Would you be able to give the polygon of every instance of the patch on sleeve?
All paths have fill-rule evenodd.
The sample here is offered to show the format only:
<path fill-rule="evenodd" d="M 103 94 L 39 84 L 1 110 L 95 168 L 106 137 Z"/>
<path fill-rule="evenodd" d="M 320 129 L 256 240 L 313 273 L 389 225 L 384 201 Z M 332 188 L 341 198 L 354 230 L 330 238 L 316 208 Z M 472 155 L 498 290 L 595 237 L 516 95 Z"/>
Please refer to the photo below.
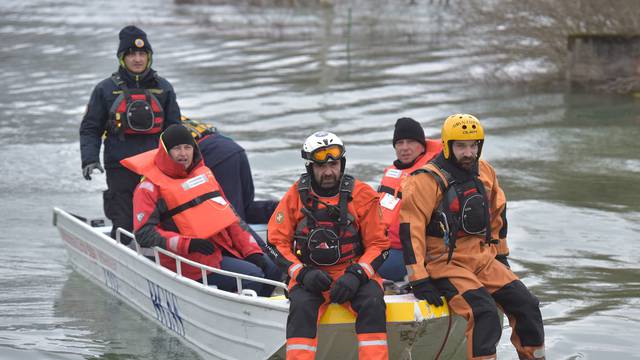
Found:
<path fill-rule="evenodd" d="M 142 223 L 142 219 L 143 220 L 145 216 L 145 212 L 140 212 L 136 214 L 136 218 L 138 222 L 138 223 Z"/>
<path fill-rule="evenodd" d="M 152 183 L 148 181 L 143 181 L 145 182 L 140 183 L 139 187 L 140 189 L 144 189 L 149 191 L 152 192 L 154 191 L 154 187 L 153 183 Z"/>
<path fill-rule="evenodd" d="M 275 221 L 276 219 L 276 223 L 281 224 L 283 223 L 285 217 L 283 212 L 281 211 L 280 211 L 276 214 Z"/>

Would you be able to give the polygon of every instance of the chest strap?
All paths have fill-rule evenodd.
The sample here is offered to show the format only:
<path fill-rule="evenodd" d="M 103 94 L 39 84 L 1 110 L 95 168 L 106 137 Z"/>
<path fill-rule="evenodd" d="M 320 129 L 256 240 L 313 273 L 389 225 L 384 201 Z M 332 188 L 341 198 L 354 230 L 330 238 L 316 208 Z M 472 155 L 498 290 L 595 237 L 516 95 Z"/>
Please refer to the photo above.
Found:
<path fill-rule="evenodd" d="M 209 192 L 201 195 L 187 202 L 165 212 L 160 215 L 161 221 L 164 221 L 188 209 L 196 206 L 208 200 L 216 197 L 220 197 L 221 195 L 220 191 L 212 191 L 214 192 Z"/>

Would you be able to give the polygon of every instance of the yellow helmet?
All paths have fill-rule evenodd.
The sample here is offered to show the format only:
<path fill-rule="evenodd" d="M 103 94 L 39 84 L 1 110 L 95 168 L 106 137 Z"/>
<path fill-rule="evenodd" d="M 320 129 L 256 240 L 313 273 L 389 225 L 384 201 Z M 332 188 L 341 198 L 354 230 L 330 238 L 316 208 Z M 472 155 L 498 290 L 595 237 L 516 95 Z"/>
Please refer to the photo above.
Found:
<path fill-rule="evenodd" d="M 479 157 L 484 139 L 484 131 L 479 121 L 475 116 L 468 114 L 455 114 L 448 117 L 445 121 L 442 128 L 441 135 L 444 158 L 449 160 L 451 152 L 451 142 L 455 140 L 477 140 L 479 144 L 478 158 Z"/>
<path fill-rule="evenodd" d="M 186 127 L 191 133 L 196 142 L 198 142 L 207 135 L 213 134 L 217 131 L 215 127 L 186 117 L 187 116 L 181 116 L 181 121 L 182 125 Z"/>

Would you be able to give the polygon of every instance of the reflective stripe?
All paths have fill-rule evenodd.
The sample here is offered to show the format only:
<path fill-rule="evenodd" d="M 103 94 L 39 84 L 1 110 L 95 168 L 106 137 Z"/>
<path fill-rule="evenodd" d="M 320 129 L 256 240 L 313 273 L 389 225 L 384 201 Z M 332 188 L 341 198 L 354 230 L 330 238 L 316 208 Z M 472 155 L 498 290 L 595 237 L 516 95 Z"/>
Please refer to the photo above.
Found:
<path fill-rule="evenodd" d="M 177 252 L 178 250 L 179 236 L 177 235 L 172 237 L 171 237 L 168 242 L 168 249 L 174 252 Z"/>
<path fill-rule="evenodd" d="M 533 353 L 533 354 L 536 359 L 540 358 L 544 358 L 545 356 L 545 349 L 543 348 L 537 348 Z"/>
<path fill-rule="evenodd" d="M 296 271 L 302 267 L 303 267 L 303 265 L 302 263 L 298 263 L 291 266 L 288 272 L 290 277 L 293 279 L 295 278 L 294 275 Z"/>
<path fill-rule="evenodd" d="M 387 340 L 366 340 L 364 341 L 359 341 L 358 344 L 359 347 L 370 346 L 387 346 Z"/>
<path fill-rule="evenodd" d="M 366 263 L 358 263 L 359 265 L 367 271 L 369 278 L 370 278 L 374 276 L 374 271 L 370 264 Z"/>
<path fill-rule="evenodd" d="M 145 189 L 151 192 L 155 191 L 154 190 L 154 186 L 151 182 L 147 181 L 145 181 L 139 184 L 139 186 L 140 189 Z"/>
<path fill-rule="evenodd" d="M 316 348 L 317 349 L 315 346 L 300 344 L 287 344 L 286 351 L 295 350 L 302 350 L 316 352 Z"/>

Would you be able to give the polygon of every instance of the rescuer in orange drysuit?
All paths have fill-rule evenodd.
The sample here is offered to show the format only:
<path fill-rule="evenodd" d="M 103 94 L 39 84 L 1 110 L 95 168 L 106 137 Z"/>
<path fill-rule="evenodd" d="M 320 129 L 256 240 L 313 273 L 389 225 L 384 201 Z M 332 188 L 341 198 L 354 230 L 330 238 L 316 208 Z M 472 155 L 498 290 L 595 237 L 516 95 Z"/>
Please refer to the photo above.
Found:
<path fill-rule="evenodd" d="M 407 271 L 415 296 L 436 305 L 442 305 L 441 294 L 447 299 L 450 309 L 468 320 L 466 332 L 468 359 L 496 359 L 496 346 L 502 333 L 498 310 L 499 305 L 506 315 L 513 330 L 511 339 L 520 359 L 544 359 L 544 330 L 538 300 L 510 269 L 507 259 L 508 249 L 506 242 L 506 198 L 499 184 L 494 170 L 486 161 L 479 159 L 484 139 L 484 132 L 480 123 L 473 115 L 456 114 L 447 118 L 442 129 L 443 152 L 424 167 L 418 170 L 403 183 L 403 199 L 400 216 L 400 237 L 405 244 L 412 244 L 405 254 Z"/>
<path fill-rule="evenodd" d="M 389 245 L 381 219 L 377 193 L 368 185 L 344 173 L 346 159 L 344 145 L 336 135 L 326 132 L 317 132 L 307 138 L 303 146 L 302 156 L 307 162 L 307 170 L 283 197 L 270 220 L 268 227 L 268 243 L 276 262 L 290 276 L 289 289 L 290 310 L 287 325 L 287 359 L 314 359 L 317 345 L 317 323 L 330 302 L 342 304 L 357 315 L 355 327 L 360 359 L 388 359 L 384 294 L 376 270 L 385 259 Z"/>

